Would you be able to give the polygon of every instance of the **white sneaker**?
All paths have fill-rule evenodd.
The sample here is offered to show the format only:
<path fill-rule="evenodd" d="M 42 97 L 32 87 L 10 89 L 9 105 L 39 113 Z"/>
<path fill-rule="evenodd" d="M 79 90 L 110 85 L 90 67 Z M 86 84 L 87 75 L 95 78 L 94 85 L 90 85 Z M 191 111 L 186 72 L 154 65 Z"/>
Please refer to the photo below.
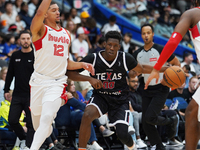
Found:
<path fill-rule="evenodd" d="M 132 135 L 135 133 L 135 130 L 133 126 L 129 126 L 128 128 L 128 132 L 131 136 Z"/>
<path fill-rule="evenodd" d="M 26 146 L 25 142 L 27 142 L 25 140 L 21 140 L 20 145 L 20 150 L 22 149 L 23 150 Z"/>
<path fill-rule="evenodd" d="M 24 148 L 20 148 L 20 150 L 30 150 L 26 145 Z"/>
<path fill-rule="evenodd" d="M 137 149 L 138 148 L 146 148 L 147 146 L 141 139 L 137 139 L 136 141 L 136 145 L 138 145 Z"/>
<path fill-rule="evenodd" d="M 185 139 L 182 143 L 185 145 Z"/>
<path fill-rule="evenodd" d="M 89 150 L 104 150 L 95 140 L 92 145 L 87 149 Z"/>

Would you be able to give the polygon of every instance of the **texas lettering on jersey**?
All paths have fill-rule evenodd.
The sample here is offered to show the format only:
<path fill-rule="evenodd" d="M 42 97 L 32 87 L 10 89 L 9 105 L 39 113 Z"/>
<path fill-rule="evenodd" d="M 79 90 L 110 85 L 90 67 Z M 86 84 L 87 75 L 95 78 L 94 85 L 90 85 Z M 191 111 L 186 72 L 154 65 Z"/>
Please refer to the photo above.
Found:
<path fill-rule="evenodd" d="M 113 89 L 115 86 L 115 80 L 119 80 L 122 79 L 122 73 L 117 73 L 107 72 L 105 73 L 98 73 L 96 74 L 97 78 L 98 79 L 102 81 L 103 85 L 103 89 Z"/>

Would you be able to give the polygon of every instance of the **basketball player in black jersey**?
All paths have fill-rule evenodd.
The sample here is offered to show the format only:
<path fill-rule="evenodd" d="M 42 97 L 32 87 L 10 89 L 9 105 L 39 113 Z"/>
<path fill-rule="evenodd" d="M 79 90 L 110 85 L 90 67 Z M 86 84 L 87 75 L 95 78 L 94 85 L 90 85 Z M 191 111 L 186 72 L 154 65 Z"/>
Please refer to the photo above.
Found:
<path fill-rule="evenodd" d="M 105 50 L 101 51 L 97 53 L 90 54 L 80 61 L 87 62 L 93 64 L 95 71 L 95 75 L 91 77 L 101 80 L 103 87 L 100 89 L 94 89 L 93 94 L 84 112 L 79 133 L 79 150 L 86 150 L 86 145 L 88 140 L 90 136 L 90 125 L 93 120 L 100 117 L 103 114 L 108 113 L 109 120 L 112 125 L 116 127 L 116 133 L 121 142 L 127 145 L 129 149 L 134 149 L 135 145 L 131 136 L 128 132 L 128 120 L 129 100 L 129 87 L 126 80 L 127 72 L 129 70 L 133 70 L 137 72 L 142 73 L 142 72 L 147 73 L 151 72 L 152 68 L 145 66 L 141 66 L 130 54 L 119 51 L 120 47 L 120 42 L 122 38 L 119 32 L 115 31 L 110 31 L 105 35 L 106 41 L 106 45 Z"/>
<path fill-rule="evenodd" d="M 165 148 L 162 143 L 162 141 L 155 125 L 167 125 L 170 132 L 168 132 L 168 137 L 170 138 L 174 137 L 176 131 L 177 119 L 175 115 L 171 118 L 167 118 L 160 116 L 158 116 L 160 113 L 164 105 L 169 92 L 169 88 L 168 87 L 161 84 L 161 82 L 163 74 L 159 73 L 160 78 L 159 79 L 157 84 L 155 80 L 150 83 L 150 84 L 146 90 L 143 90 L 144 88 L 144 84 L 139 86 L 143 86 L 142 90 L 142 122 L 143 128 L 146 134 L 147 135 L 151 145 L 156 145 L 156 150 L 165 150 Z M 144 24 L 141 28 L 141 35 L 144 42 L 144 46 L 135 51 L 133 55 L 136 60 L 141 64 L 148 64 L 152 66 L 153 67 L 157 61 L 163 48 L 163 46 L 154 43 L 153 40 L 154 33 L 153 30 L 153 26 L 150 24 Z M 168 61 L 171 65 L 175 65 L 180 66 L 180 62 L 174 54 L 172 54 Z M 150 74 L 144 74 L 142 79 L 144 80 L 140 83 L 145 83 L 149 75 Z"/>

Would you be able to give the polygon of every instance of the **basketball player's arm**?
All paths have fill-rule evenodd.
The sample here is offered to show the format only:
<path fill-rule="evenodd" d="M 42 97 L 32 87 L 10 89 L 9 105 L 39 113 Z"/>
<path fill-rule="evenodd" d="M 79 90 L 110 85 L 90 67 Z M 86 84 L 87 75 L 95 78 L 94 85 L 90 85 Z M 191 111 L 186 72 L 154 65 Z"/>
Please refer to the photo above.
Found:
<path fill-rule="evenodd" d="M 153 78 L 156 78 L 156 82 L 158 82 L 159 76 L 159 70 L 172 54 L 175 50 L 179 43 L 182 39 L 183 36 L 185 35 L 189 28 L 193 26 L 193 22 L 192 18 L 194 18 L 191 16 L 195 15 L 194 12 L 195 11 L 191 12 L 191 10 L 187 10 L 189 11 L 184 12 L 181 17 L 179 22 L 176 26 L 172 35 L 167 43 L 164 48 L 159 58 L 146 82 L 144 90 L 145 88 L 146 90 L 149 84 Z"/>
<path fill-rule="evenodd" d="M 44 20 L 45 15 L 50 5 L 51 1 L 52 0 L 43 0 L 40 5 L 31 23 L 31 25 L 30 29 L 32 34 L 33 42 L 38 40 L 39 39 L 44 35 L 45 31 L 45 27 L 43 22 Z"/>
<path fill-rule="evenodd" d="M 83 62 L 75 62 L 71 60 L 68 59 L 68 63 L 67 70 L 75 70 L 82 69 L 82 68 L 89 71 L 93 76 L 95 72 L 93 65 L 92 67 L 92 64 Z"/>
<path fill-rule="evenodd" d="M 72 70 L 67 70 L 66 76 L 67 74 L 68 78 L 74 81 L 89 81 L 92 86 L 96 89 L 98 89 L 102 88 L 103 85 L 101 81 L 92 77 L 88 76 L 86 76 L 78 73 L 80 72 Z"/>

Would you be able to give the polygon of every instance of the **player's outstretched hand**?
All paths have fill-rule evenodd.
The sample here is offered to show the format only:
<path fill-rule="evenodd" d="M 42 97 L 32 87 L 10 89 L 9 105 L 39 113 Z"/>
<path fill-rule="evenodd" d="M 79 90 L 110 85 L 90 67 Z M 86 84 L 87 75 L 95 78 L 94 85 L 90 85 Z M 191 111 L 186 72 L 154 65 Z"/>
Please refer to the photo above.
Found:
<path fill-rule="evenodd" d="M 159 71 L 155 69 L 153 69 L 151 73 L 146 82 L 144 89 L 146 90 L 147 89 L 149 84 L 153 78 L 156 78 L 156 83 L 158 83 L 159 75 Z"/>
<path fill-rule="evenodd" d="M 100 81 L 102 80 L 96 79 L 91 77 L 89 81 L 92 86 L 96 89 L 101 89 L 103 86 L 102 82 Z"/>
<path fill-rule="evenodd" d="M 88 70 L 94 77 L 95 73 L 95 70 L 93 66 L 91 65 L 93 64 L 87 63 L 83 63 L 83 69 Z"/>

